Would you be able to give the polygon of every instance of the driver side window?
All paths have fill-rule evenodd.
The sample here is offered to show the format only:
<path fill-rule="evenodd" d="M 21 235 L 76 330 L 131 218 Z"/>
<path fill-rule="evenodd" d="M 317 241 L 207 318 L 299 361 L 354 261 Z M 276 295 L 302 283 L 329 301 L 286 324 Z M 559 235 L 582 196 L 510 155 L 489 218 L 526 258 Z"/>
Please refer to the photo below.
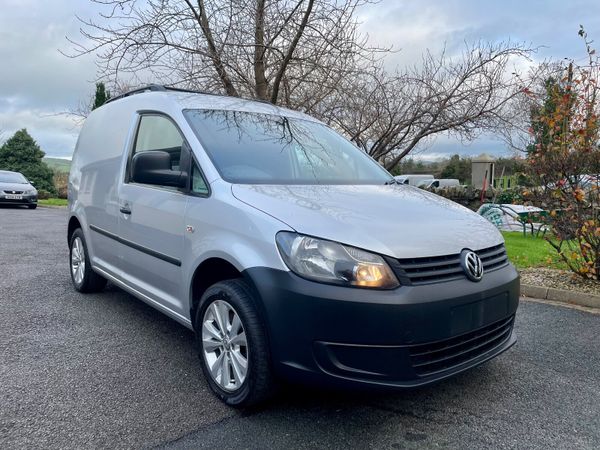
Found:
<path fill-rule="evenodd" d="M 158 151 L 167 153 L 169 157 L 170 170 L 180 171 L 180 164 L 182 148 L 184 139 L 178 129 L 172 121 L 165 117 L 160 115 L 145 115 L 141 117 L 136 137 L 132 158 L 138 153 Z"/>

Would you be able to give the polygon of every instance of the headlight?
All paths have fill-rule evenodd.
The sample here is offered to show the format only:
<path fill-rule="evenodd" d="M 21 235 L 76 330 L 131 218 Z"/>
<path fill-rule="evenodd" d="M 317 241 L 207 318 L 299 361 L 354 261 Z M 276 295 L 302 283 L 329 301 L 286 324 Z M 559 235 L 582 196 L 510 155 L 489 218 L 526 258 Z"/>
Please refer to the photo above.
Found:
<path fill-rule="evenodd" d="M 37 191 L 34 189 L 29 190 L 25 191 L 25 195 L 37 195 Z"/>
<path fill-rule="evenodd" d="M 344 245 L 335 242 L 297 234 L 289 232 L 279 232 L 276 237 L 277 244 L 283 259 L 289 268 L 298 275 L 316 281 L 352 286 L 386 289 L 391 289 L 399 286 L 398 280 L 382 257 L 357 248 Z"/>

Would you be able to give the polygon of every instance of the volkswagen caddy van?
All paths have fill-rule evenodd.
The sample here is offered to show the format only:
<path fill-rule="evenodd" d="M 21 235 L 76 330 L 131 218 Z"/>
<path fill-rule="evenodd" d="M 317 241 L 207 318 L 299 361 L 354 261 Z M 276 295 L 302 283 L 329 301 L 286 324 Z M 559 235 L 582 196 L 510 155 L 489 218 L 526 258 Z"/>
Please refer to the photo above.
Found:
<path fill-rule="evenodd" d="M 513 324 L 518 304 L 519 282 L 515 268 L 508 261 L 502 236 L 489 222 L 460 205 L 415 187 L 398 184 L 381 166 L 332 129 L 308 115 L 260 102 L 151 86 L 115 98 L 91 113 L 83 126 L 74 153 L 69 180 L 69 217 L 67 235 L 70 248 L 70 272 L 75 289 L 83 293 L 101 291 L 108 280 L 194 331 L 205 378 L 216 395 L 230 406 L 246 406 L 265 400 L 280 380 L 342 387 L 409 388 L 439 381 L 490 360 L 514 345 Z"/>

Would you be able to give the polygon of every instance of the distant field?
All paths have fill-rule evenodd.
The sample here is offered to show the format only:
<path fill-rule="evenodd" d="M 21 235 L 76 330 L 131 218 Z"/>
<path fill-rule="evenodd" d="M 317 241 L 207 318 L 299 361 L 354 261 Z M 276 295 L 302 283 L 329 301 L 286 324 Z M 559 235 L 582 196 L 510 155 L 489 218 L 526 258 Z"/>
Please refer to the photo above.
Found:
<path fill-rule="evenodd" d="M 58 158 L 44 157 L 43 160 L 49 167 L 60 172 L 68 173 L 71 165 L 71 162 L 72 161 Z"/>

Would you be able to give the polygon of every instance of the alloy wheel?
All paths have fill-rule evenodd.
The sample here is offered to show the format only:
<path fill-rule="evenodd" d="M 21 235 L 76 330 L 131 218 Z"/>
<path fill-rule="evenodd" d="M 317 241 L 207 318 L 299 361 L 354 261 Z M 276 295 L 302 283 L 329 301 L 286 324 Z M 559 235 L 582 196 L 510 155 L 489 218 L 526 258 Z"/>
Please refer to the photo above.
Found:
<path fill-rule="evenodd" d="M 209 305 L 204 314 L 202 325 L 202 346 L 204 358 L 212 378 L 222 389 L 230 392 L 238 390 L 245 381 L 248 368 L 248 346 L 245 331 L 239 315 L 236 311 L 228 302 L 221 300 L 215 300 Z"/>
<path fill-rule="evenodd" d="M 78 285 L 82 283 L 83 281 L 85 270 L 85 252 L 82 240 L 78 237 L 76 237 L 73 242 L 71 253 L 71 269 L 74 281 Z"/>

